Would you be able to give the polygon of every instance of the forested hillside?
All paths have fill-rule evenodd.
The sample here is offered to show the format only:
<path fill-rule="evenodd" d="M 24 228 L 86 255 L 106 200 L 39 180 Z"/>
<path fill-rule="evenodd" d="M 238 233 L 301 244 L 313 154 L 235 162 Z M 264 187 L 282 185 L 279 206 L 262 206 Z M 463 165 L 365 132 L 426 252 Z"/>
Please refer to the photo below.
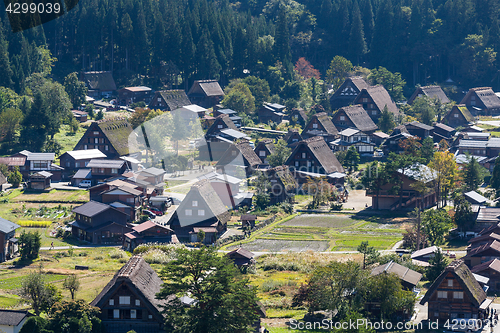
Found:
<path fill-rule="evenodd" d="M 495 53 L 500 49 L 499 0 L 271 0 L 214 1 L 210 0 L 80 0 L 79 5 L 61 18 L 23 33 L 12 34 L 5 16 L 2 21 L 3 31 L 0 48 L 0 85 L 13 88 L 19 94 L 25 94 L 25 78 L 50 64 L 50 54 L 57 59 L 52 72 L 55 79 L 61 81 L 68 73 L 81 70 L 112 70 L 119 85 L 146 84 L 155 88 L 176 86 L 187 87 L 193 79 L 217 78 L 224 86 L 230 79 L 245 76 L 244 71 L 271 81 L 292 79 L 292 67 L 299 57 L 305 57 L 324 76 L 330 62 L 335 55 L 345 56 L 354 64 L 370 68 L 383 66 L 394 72 L 401 72 L 410 90 L 416 84 L 424 85 L 443 81 L 449 78 L 466 87 L 477 85 L 491 85 L 496 89 L 500 88 L 499 64 Z M 42 51 L 43 45 L 51 52 Z M 277 71 L 282 77 L 275 78 Z"/>

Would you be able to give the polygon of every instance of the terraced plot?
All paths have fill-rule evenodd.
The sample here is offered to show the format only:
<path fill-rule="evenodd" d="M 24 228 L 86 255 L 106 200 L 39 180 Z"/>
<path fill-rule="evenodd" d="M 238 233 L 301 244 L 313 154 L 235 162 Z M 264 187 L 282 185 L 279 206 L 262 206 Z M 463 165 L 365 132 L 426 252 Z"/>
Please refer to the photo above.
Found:
<path fill-rule="evenodd" d="M 278 252 L 287 251 L 296 252 L 315 251 L 320 252 L 327 251 L 329 246 L 328 241 L 315 241 L 293 240 L 262 239 L 259 238 L 254 241 L 245 244 L 245 249 L 256 252 L 260 251 L 273 252 Z M 228 249 L 231 250 L 236 248 L 239 246 L 235 246 Z"/>

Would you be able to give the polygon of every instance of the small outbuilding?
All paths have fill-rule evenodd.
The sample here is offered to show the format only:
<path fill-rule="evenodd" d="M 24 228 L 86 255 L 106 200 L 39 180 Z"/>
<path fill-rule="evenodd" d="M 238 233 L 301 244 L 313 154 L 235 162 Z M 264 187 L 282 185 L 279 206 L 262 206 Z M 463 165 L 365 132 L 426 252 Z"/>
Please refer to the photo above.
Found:
<path fill-rule="evenodd" d="M 51 187 L 51 178 L 53 174 L 49 172 L 45 171 L 40 171 L 30 175 L 28 183 L 28 188 L 34 190 L 45 190 Z"/>
<path fill-rule="evenodd" d="M 240 220 L 242 224 L 242 228 L 246 228 L 248 227 L 251 229 L 255 227 L 255 222 L 257 219 L 257 215 L 245 214 L 240 217 Z"/>

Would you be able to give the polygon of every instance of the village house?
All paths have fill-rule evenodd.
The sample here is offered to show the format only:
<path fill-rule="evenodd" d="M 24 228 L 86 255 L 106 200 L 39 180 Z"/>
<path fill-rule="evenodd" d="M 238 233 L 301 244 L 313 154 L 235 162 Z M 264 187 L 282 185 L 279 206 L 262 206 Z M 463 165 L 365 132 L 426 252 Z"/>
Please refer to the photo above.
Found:
<path fill-rule="evenodd" d="M 307 115 L 303 108 L 293 108 L 289 114 L 289 120 L 290 124 L 295 125 L 300 125 L 302 128 L 307 122 Z"/>
<path fill-rule="evenodd" d="M 229 109 L 218 109 L 213 112 L 214 117 L 224 114 L 228 115 L 231 120 L 237 128 L 240 128 L 241 126 L 241 122 L 242 118 L 238 116 L 236 111 Z"/>
<path fill-rule="evenodd" d="M 500 241 L 493 239 L 488 242 L 488 243 L 468 248 L 466 256 L 462 258 L 467 266 L 471 268 L 488 261 L 496 258 L 500 258 Z"/>
<path fill-rule="evenodd" d="M 71 186 L 75 186 L 76 187 L 81 185 L 82 181 L 88 181 L 92 182 L 92 178 L 91 169 L 79 169 L 71 178 L 70 182 Z"/>
<path fill-rule="evenodd" d="M 465 104 L 459 104 L 453 106 L 451 110 L 443 117 L 442 122 L 454 128 L 459 127 L 465 127 L 474 123 L 475 119 L 474 118 Z"/>
<path fill-rule="evenodd" d="M 486 150 L 488 143 L 488 141 L 482 140 L 460 140 L 458 146 L 458 153 L 468 155 L 466 154 L 477 156 L 487 156 L 487 152 Z"/>
<path fill-rule="evenodd" d="M 262 164 L 269 164 L 267 158 L 267 157 L 275 152 L 275 146 L 273 140 L 269 139 L 263 139 L 258 143 L 254 150 L 257 155 L 261 160 Z"/>
<path fill-rule="evenodd" d="M 439 247 L 435 246 L 431 246 L 419 250 L 412 253 L 411 255 L 412 263 L 416 265 L 426 267 L 430 265 L 429 263 L 430 259 L 434 257 L 435 253 L 442 250 Z"/>
<path fill-rule="evenodd" d="M 400 114 L 396 104 L 391 98 L 389 94 L 385 88 L 381 85 L 377 85 L 362 89 L 352 104 L 361 104 L 373 121 L 377 122 L 384 108 L 387 107 L 388 111 L 392 113 L 395 119 L 398 119 Z"/>
<path fill-rule="evenodd" d="M 428 86 L 418 87 L 409 99 L 408 99 L 407 103 L 410 105 L 418 98 L 425 96 L 431 99 L 435 99 L 434 98 L 438 99 L 440 103 L 445 104 L 450 103 L 450 101 L 440 86 L 434 85 L 430 85 L 432 86 Z"/>
<path fill-rule="evenodd" d="M 186 127 L 190 122 L 195 122 L 195 121 L 199 122 L 202 117 L 203 119 L 205 115 L 207 115 L 208 110 L 205 108 L 201 106 L 194 104 L 189 105 L 183 106 L 178 109 L 173 111 L 179 112 L 181 117 L 184 119 Z"/>
<path fill-rule="evenodd" d="M 218 104 L 224 98 L 224 93 L 219 84 L 216 80 L 196 80 L 193 84 L 187 94 L 192 104 L 196 104 L 206 108 L 210 108 Z"/>
<path fill-rule="evenodd" d="M 71 111 L 74 117 L 78 122 L 82 123 L 87 121 L 88 119 L 88 113 L 84 111 L 77 110 L 73 110 Z"/>
<path fill-rule="evenodd" d="M 384 147 L 384 151 L 388 154 L 391 152 L 400 153 L 404 151 L 404 148 L 400 146 L 400 143 L 406 139 L 415 138 L 414 136 L 410 134 L 404 125 L 400 125 L 395 127 L 389 137 L 384 141 L 383 145 Z"/>
<path fill-rule="evenodd" d="M 7 333 L 18 333 L 21 329 L 25 323 L 28 318 L 33 315 L 26 310 L 14 310 L 0 309 L 0 332 Z"/>
<path fill-rule="evenodd" d="M 276 124 L 280 124 L 284 120 L 285 114 L 284 112 L 285 106 L 273 103 L 264 103 L 257 111 L 258 117 L 260 123 L 266 123 L 272 122 Z"/>
<path fill-rule="evenodd" d="M 98 183 L 96 182 L 102 181 L 108 178 L 115 177 L 122 174 L 130 169 L 126 161 L 122 160 L 93 159 L 87 164 L 86 168 L 91 169 L 91 172 L 93 183 Z"/>
<path fill-rule="evenodd" d="M 344 169 L 332 151 L 328 146 L 322 137 L 317 136 L 299 142 L 297 146 L 295 147 L 285 163 L 294 174 L 295 180 L 296 178 L 300 185 L 306 182 L 308 177 L 327 177 L 328 181 L 334 183 L 343 183 L 345 176 Z"/>
<path fill-rule="evenodd" d="M 332 121 L 336 128 L 340 130 L 351 129 L 349 128 L 356 129 L 369 135 L 375 132 L 378 128 L 377 126 L 370 117 L 365 110 L 361 105 L 353 105 L 340 108 L 332 117 Z"/>
<path fill-rule="evenodd" d="M 135 103 L 144 102 L 146 106 L 151 102 L 153 95 L 153 91 L 151 88 L 143 86 L 136 86 L 134 87 L 126 87 L 118 90 L 118 100 L 119 104 L 124 106 L 128 106 Z"/>
<path fill-rule="evenodd" d="M 219 160 L 215 166 L 218 173 L 227 174 L 239 178 L 238 175 L 249 177 L 258 167 L 261 163 L 260 159 L 249 145 L 249 141 L 245 140 L 241 140 L 235 144 L 231 144 L 229 147 Z"/>
<path fill-rule="evenodd" d="M 472 273 L 479 274 L 490 279 L 488 284 L 489 288 L 489 291 L 500 291 L 500 260 L 496 258 L 476 266 L 471 269 Z"/>
<path fill-rule="evenodd" d="M 408 133 L 423 140 L 428 137 L 431 137 L 433 132 L 434 127 L 421 123 L 417 121 L 413 121 L 404 125 L 403 125 L 406 129 Z"/>
<path fill-rule="evenodd" d="M 258 221 L 257 215 L 251 214 L 244 214 L 240 216 L 240 218 L 242 229 L 253 229 L 255 226 L 257 219 Z"/>
<path fill-rule="evenodd" d="M 26 150 L 22 151 L 11 156 L 17 158 L 24 158 L 25 160 L 24 165 L 19 167 L 19 169 L 24 179 L 28 179 L 30 174 L 41 171 L 46 171 L 52 173 L 52 180 L 57 181 L 61 180 L 64 168 L 59 166 L 54 163 L 55 159 L 55 153 L 33 153 Z"/>
<path fill-rule="evenodd" d="M 26 160 L 26 156 L 28 155 L 19 155 L 15 154 L 18 156 L 14 157 L 0 157 L 0 164 L 3 164 L 7 166 L 9 170 L 10 171 L 14 170 L 15 167 L 18 167 L 20 169 L 25 166 Z"/>
<path fill-rule="evenodd" d="M 403 170 L 400 168 L 397 172 L 402 181 L 402 185 L 398 193 L 392 190 L 396 184 L 392 183 L 383 184 L 379 189 L 367 189 L 366 196 L 372 197 L 372 209 L 382 209 L 397 210 L 399 209 L 412 210 L 418 206 L 421 201 L 422 208 L 426 209 L 437 204 L 437 198 L 433 184 L 436 178 L 436 172 L 425 165 L 417 163 L 411 167 Z M 417 182 L 424 183 L 430 190 L 424 194 L 419 193 L 413 185 Z"/>
<path fill-rule="evenodd" d="M 164 319 L 161 313 L 162 309 L 162 302 L 156 299 L 156 294 L 160 292 L 163 282 L 154 270 L 145 261 L 142 257 L 137 255 L 130 258 L 128 262 L 117 272 L 111 280 L 91 303 L 92 306 L 98 307 L 101 311 L 100 317 L 107 332 L 124 333 L 130 331 L 134 331 L 138 333 L 153 332 L 161 332 L 164 324 Z"/>
<path fill-rule="evenodd" d="M 90 201 L 76 208 L 71 212 L 75 213 L 75 220 L 69 224 L 72 229 L 72 235 L 78 239 L 87 241 L 93 244 L 122 244 L 124 234 L 133 230 L 126 224 L 129 219 L 127 214 L 118 210 L 110 205 L 94 201 Z"/>
<path fill-rule="evenodd" d="M 388 139 L 390 136 L 387 134 L 383 132 L 379 131 L 375 132 L 370 136 L 370 141 L 374 143 L 376 147 L 378 147 L 382 145 L 384 141 Z"/>
<path fill-rule="evenodd" d="M 208 180 L 216 193 L 228 210 L 236 207 L 240 205 L 241 201 L 237 197 L 240 192 L 240 184 L 243 180 L 227 174 L 222 174 L 214 172 L 211 172 L 197 178 L 200 180 L 204 179 Z"/>
<path fill-rule="evenodd" d="M 28 189 L 33 190 L 41 191 L 46 190 L 51 188 L 51 181 L 52 173 L 45 171 L 41 171 L 30 174 L 28 180 Z"/>
<path fill-rule="evenodd" d="M 334 140 L 338 137 L 338 131 L 337 129 L 326 112 L 321 112 L 313 115 L 309 122 L 304 128 L 300 136 L 304 139 L 315 137 L 323 137 L 325 142 L 330 142 Z"/>
<path fill-rule="evenodd" d="M 349 128 L 344 130 L 339 133 L 340 138 L 334 141 L 330 142 L 330 145 L 334 151 L 343 151 L 348 150 L 352 146 L 361 154 L 372 154 L 375 148 L 375 144 L 371 142 L 371 136 L 365 133 L 353 128 Z"/>
<path fill-rule="evenodd" d="M 455 129 L 442 123 L 435 123 L 434 125 L 433 134 L 432 132 L 434 142 L 438 143 L 442 140 L 443 140 L 447 141 L 449 145 L 453 139 L 453 134 L 454 136 Z"/>
<path fill-rule="evenodd" d="M 139 216 L 138 216 L 140 207 L 142 206 L 144 198 L 143 192 L 137 189 L 130 186 L 121 185 L 115 188 L 112 188 L 107 191 L 105 191 L 100 194 L 101 200 L 100 202 L 109 204 L 118 210 L 124 212 L 131 218 L 128 220 L 133 221 L 138 220 Z"/>
<path fill-rule="evenodd" d="M 172 111 L 185 106 L 192 104 L 186 94 L 184 90 L 166 90 L 162 91 L 156 91 L 149 104 L 148 107 L 153 110 Z"/>
<path fill-rule="evenodd" d="M 482 87 L 478 88 L 471 88 L 463 98 L 459 104 L 466 105 L 472 115 L 475 116 L 481 115 L 486 116 L 492 116 L 500 114 L 500 99 L 493 91 L 491 87 Z"/>
<path fill-rule="evenodd" d="M 234 264 L 240 268 L 244 266 L 250 266 L 255 264 L 254 254 L 251 252 L 241 247 L 238 248 L 227 253 L 226 256 L 234 262 Z"/>
<path fill-rule="evenodd" d="M 82 150 L 97 149 L 104 153 L 109 159 L 118 158 L 121 156 L 131 155 L 134 157 L 138 155 L 139 150 L 135 135 L 131 134 L 133 133 L 132 127 L 126 119 L 118 118 L 103 120 L 96 122 L 92 122 L 90 126 L 76 145 L 74 150 Z"/>
<path fill-rule="evenodd" d="M 215 120 L 205 134 L 206 141 L 210 141 L 214 140 L 217 136 L 220 136 L 222 130 L 227 129 L 231 129 L 237 131 L 238 131 L 238 129 L 228 114 L 221 114 L 216 117 Z"/>
<path fill-rule="evenodd" d="M 81 72 L 81 79 L 85 84 L 88 89 L 88 96 L 96 99 L 100 99 L 103 97 L 109 98 L 116 90 L 116 85 L 111 71 L 92 71 L 90 72 Z"/>
<path fill-rule="evenodd" d="M 353 104 L 353 102 L 359 94 L 361 90 L 369 87 L 368 83 L 360 76 L 354 77 L 348 77 L 330 98 L 331 109 L 334 110 Z"/>
<path fill-rule="evenodd" d="M 432 284 L 420 302 L 421 306 L 428 302 L 428 320 L 432 322 L 438 321 L 442 326 L 447 320 L 462 319 L 482 319 L 487 318 L 488 311 L 492 300 L 487 298 L 486 294 L 469 269 L 461 260 L 456 260 L 447 267 Z"/>
<path fill-rule="evenodd" d="M 483 205 L 487 202 L 487 198 L 475 191 L 470 191 L 463 194 L 465 199 L 472 205 Z"/>
<path fill-rule="evenodd" d="M 123 248 L 127 251 L 133 252 L 135 248 L 141 244 L 154 243 L 171 243 L 173 240 L 172 236 L 173 232 L 169 227 L 158 224 L 153 221 L 146 221 L 132 228 L 132 231 L 124 235 L 124 239 Z"/>
<path fill-rule="evenodd" d="M 422 277 L 422 274 L 394 262 L 391 261 L 385 264 L 380 265 L 372 269 L 370 276 L 376 276 L 382 274 L 395 274 L 400 278 L 402 287 L 406 290 L 411 291 L 415 288 Z"/>
<path fill-rule="evenodd" d="M 15 236 L 16 229 L 20 228 L 20 226 L 10 221 L 0 217 L 0 262 L 3 262 L 12 258 L 18 251 L 18 241 Z"/>
<path fill-rule="evenodd" d="M 204 244 L 211 244 L 215 242 L 217 238 L 227 230 L 227 223 L 230 218 L 230 213 L 206 178 L 195 183 L 172 215 L 168 223 L 169 227 L 175 232 L 177 239 L 181 242 L 198 242 L 198 234 L 201 229 L 205 234 Z"/>
<path fill-rule="evenodd" d="M 490 227 L 495 227 L 499 223 L 500 219 L 500 208 L 496 207 L 491 207 L 479 206 L 476 218 L 476 222 L 474 228 L 476 230 L 482 231 L 483 230 Z M 500 230 L 498 232 L 500 235 Z"/>
<path fill-rule="evenodd" d="M 72 177 L 75 172 L 82 168 L 86 168 L 89 162 L 93 159 L 102 159 L 106 158 L 106 155 L 98 149 L 90 149 L 86 150 L 80 150 L 68 151 L 63 154 L 59 157 L 60 162 L 60 166 L 64 168 L 63 177 L 65 179 Z"/>
<path fill-rule="evenodd" d="M 290 128 L 285 136 L 283 140 L 287 142 L 288 147 L 293 148 L 298 144 L 298 142 L 303 140 L 301 134 L 300 136 L 299 130 L 294 128 Z"/>
<path fill-rule="evenodd" d="M 477 236 L 469 240 L 468 243 L 469 244 L 467 248 L 468 251 L 473 249 L 474 248 L 487 244 L 495 240 L 500 242 L 500 234 L 498 234 L 494 232 L 490 232 L 488 233 L 480 234 Z"/>
<path fill-rule="evenodd" d="M 270 183 L 271 188 L 269 192 L 270 198 L 270 204 L 273 205 L 283 202 L 287 202 L 292 203 L 298 188 L 298 184 L 293 175 L 290 171 L 288 166 L 279 166 L 266 170 L 266 174 L 267 178 Z"/>

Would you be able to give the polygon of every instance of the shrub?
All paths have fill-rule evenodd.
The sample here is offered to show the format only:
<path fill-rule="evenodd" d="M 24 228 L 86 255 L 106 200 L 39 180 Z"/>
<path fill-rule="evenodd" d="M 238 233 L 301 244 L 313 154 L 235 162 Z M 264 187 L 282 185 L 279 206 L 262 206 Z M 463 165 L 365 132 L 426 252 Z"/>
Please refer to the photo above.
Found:
<path fill-rule="evenodd" d="M 174 259 L 175 259 L 175 256 L 171 255 L 168 254 L 158 249 L 153 249 L 143 254 L 143 256 L 144 260 L 149 264 L 165 264 L 169 262 Z"/>
<path fill-rule="evenodd" d="M 103 256 L 99 255 L 93 258 L 95 260 L 100 260 L 104 259 Z"/>
<path fill-rule="evenodd" d="M 337 203 L 333 202 L 335 203 L 331 203 L 330 208 L 331 210 L 340 211 L 342 210 L 343 206 L 343 204 L 341 203 Z"/>
<path fill-rule="evenodd" d="M 114 250 L 114 251 L 110 253 L 110 258 L 114 259 L 118 259 L 127 258 L 127 254 L 122 250 Z"/>

